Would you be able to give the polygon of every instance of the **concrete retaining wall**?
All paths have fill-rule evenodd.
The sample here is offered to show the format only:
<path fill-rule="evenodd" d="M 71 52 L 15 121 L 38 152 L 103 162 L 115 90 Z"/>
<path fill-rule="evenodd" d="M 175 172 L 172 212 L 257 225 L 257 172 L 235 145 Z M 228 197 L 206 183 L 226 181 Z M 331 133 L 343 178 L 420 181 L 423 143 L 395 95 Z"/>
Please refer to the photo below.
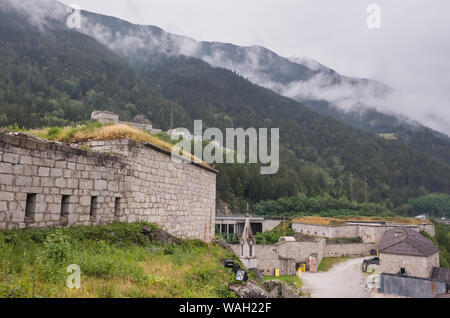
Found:
<path fill-rule="evenodd" d="M 397 295 L 401 296 L 417 298 L 431 298 L 435 297 L 440 294 L 446 294 L 446 287 L 445 282 L 441 282 L 428 279 L 408 276 L 402 276 L 387 274 L 380 274 L 380 293 Z"/>

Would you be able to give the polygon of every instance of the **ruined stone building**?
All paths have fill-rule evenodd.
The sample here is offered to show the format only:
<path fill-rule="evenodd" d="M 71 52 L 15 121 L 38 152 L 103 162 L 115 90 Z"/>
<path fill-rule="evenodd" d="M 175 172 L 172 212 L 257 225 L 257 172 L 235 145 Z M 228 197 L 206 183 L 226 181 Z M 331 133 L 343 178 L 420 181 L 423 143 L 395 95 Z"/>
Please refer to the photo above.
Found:
<path fill-rule="evenodd" d="M 133 222 L 144 221 L 159 225 L 173 235 L 182 238 L 210 241 L 214 238 L 214 223 L 216 196 L 216 177 L 217 171 L 201 164 L 191 163 L 176 164 L 172 161 L 170 152 L 151 144 L 142 144 L 129 140 L 97 141 L 91 143 L 92 151 L 85 150 L 62 144 L 43 140 L 25 134 L 0 131 L 0 229 L 19 229 L 39 227 L 93 225 L 115 222 Z"/>
<path fill-rule="evenodd" d="M 431 242 L 418 232 L 406 227 L 397 227 L 384 233 L 379 243 L 380 269 L 381 273 L 395 274 L 399 274 L 416 277 L 429 278 L 431 274 L 433 267 L 439 267 L 439 249 Z"/>
<path fill-rule="evenodd" d="M 151 121 L 146 118 L 142 115 L 139 115 L 134 118 L 132 122 L 124 122 L 119 120 L 119 115 L 111 112 L 105 111 L 94 111 L 91 115 L 91 120 L 96 120 L 101 123 L 124 124 L 132 126 L 136 128 L 145 130 L 152 134 L 156 134 L 162 131 L 159 129 L 155 129 Z"/>

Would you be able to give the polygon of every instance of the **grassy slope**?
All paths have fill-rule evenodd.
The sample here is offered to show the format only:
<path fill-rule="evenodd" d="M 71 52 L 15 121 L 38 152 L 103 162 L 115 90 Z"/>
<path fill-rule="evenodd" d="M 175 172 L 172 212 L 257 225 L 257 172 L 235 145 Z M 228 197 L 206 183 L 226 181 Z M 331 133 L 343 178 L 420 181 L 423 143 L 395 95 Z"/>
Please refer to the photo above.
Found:
<path fill-rule="evenodd" d="M 319 272 L 325 272 L 329 270 L 335 265 L 339 263 L 343 262 L 351 258 L 349 257 L 323 257 L 318 269 Z"/>
<path fill-rule="evenodd" d="M 152 242 L 140 231 L 143 224 L 118 224 L 97 227 L 78 227 L 59 229 L 38 229 L 19 231 L 0 231 L 0 297 L 221 297 L 236 297 L 228 289 L 228 283 L 233 281 L 232 272 L 223 268 L 223 259 L 236 257 L 225 249 L 198 241 L 185 241 L 181 244 L 175 245 Z M 66 286 L 66 279 L 71 274 L 66 271 L 69 264 L 78 264 L 81 269 L 81 288 L 69 290 Z"/>

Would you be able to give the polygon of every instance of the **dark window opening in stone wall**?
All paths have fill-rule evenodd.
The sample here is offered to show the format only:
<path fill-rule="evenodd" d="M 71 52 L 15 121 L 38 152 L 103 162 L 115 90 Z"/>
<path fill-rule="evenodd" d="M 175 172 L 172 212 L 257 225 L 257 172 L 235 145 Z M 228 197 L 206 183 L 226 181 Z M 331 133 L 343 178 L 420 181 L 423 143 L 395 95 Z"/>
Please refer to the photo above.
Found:
<path fill-rule="evenodd" d="M 114 212 L 115 217 L 119 217 L 121 214 L 120 210 L 121 208 L 121 199 L 120 197 L 116 197 L 115 199 L 115 203 Z"/>
<path fill-rule="evenodd" d="M 34 219 L 35 214 L 36 210 L 36 204 L 37 194 L 27 194 L 26 202 L 25 217 L 25 218 L 30 219 Z"/>
<path fill-rule="evenodd" d="M 263 228 L 262 223 L 251 223 L 250 226 L 251 224 L 251 229 L 253 234 L 259 233 L 263 232 Z"/>
<path fill-rule="evenodd" d="M 95 218 L 97 217 L 98 207 L 98 198 L 97 196 L 93 196 L 92 198 L 91 196 L 90 213 L 91 218 Z"/>
<path fill-rule="evenodd" d="M 67 218 L 69 215 L 70 200 L 70 196 L 66 195 L 63 195 L 61 201 L 61 207 L 60 216 L 63 218 Z"/>

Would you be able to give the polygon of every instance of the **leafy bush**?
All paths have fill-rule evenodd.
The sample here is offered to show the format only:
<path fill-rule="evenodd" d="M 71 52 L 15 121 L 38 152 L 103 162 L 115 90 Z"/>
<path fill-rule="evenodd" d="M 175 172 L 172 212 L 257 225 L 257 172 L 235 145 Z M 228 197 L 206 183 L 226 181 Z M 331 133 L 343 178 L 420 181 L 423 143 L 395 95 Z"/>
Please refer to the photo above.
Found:
<path fill-rule="evenodd" d="M 440 267 L 450 268 L 450 226 L 431 220 L 435 226 L 435 236 L 433 237 L 426 232 L 421 230 L 421 234 L 431 241 L 437 246 L 439 247 Z"/>
<path fill-rule="evenodd" d="M 294 235 L 294 231 L 292 229 L 292 223 L 289 221 L 282 221 L 279 225 L 272 230 L 258 233 L 255 235 L 255 239 L 257 244 L 273 244 L 278 243 L 279 239 L 283 236 L 292 236 Z"/>
<path fill-rule="evenodd" d="M 50 260 L 57 264 L 63 264 L 69 259 L 73 252 L 73 245 L 69 241 L 69 237 L 60 230 L 58 230 L 54 233 L 49 235 L 43 245 L 42 253 L 47 260 Z"/>

